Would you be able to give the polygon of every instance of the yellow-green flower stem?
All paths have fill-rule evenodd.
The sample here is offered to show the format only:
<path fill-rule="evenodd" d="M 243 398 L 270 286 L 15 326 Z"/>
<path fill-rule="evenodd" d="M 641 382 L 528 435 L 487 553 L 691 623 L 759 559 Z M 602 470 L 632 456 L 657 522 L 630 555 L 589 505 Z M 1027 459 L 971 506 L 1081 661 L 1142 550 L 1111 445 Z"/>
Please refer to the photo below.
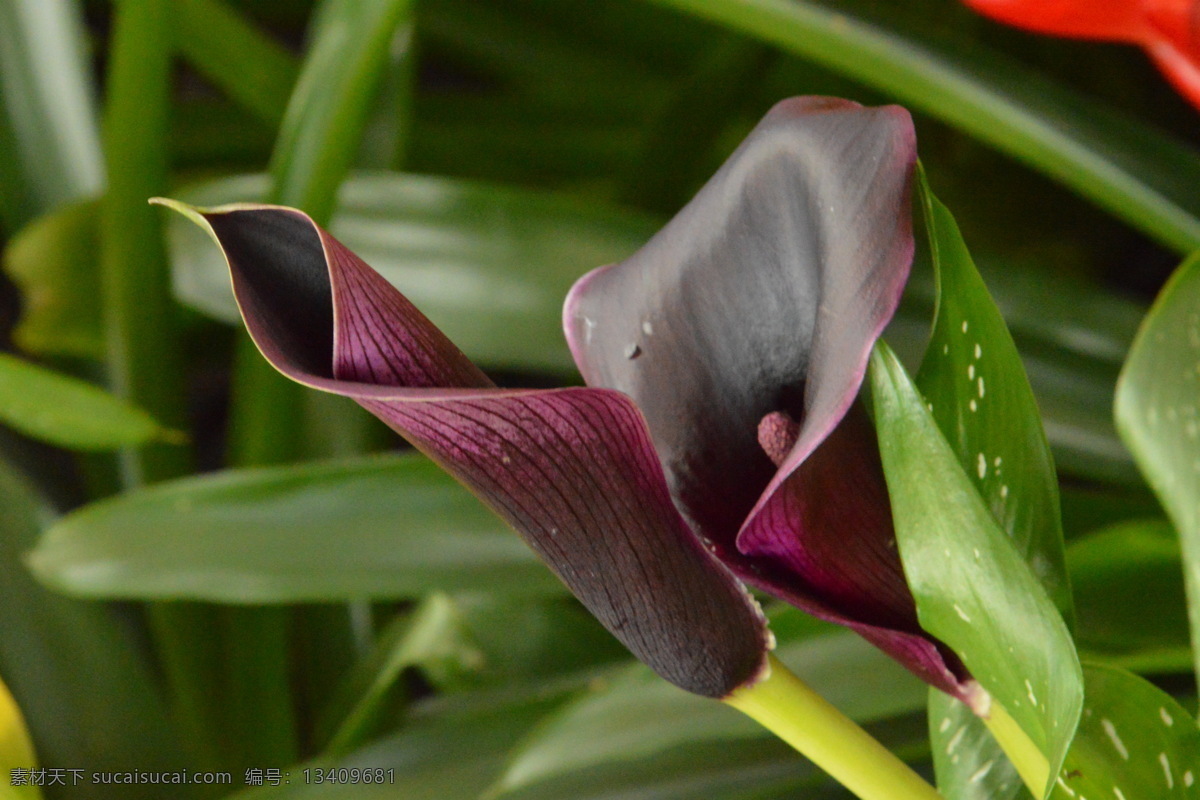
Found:
<path fill-rule="evenodd" d="M 1033 796 L 1039 798 L 1045 796 L 1050 780 L 1049 764 L 1046 757 L 1012 718 L 1004 708 L 993 700 L 988 715 L 984 720 L 987 726 L 1016 769 Z"/>
<path fill-rule="evenodd" d="M 941 796 L 913 770 L 860 727 L 818 694 L 772 655 L 769 659 L 769 674 L 757 683 L 737 690 L 723 701 L 749 716 L 774 733 L 838 781 L 862 800 L 941 800 Z"/>

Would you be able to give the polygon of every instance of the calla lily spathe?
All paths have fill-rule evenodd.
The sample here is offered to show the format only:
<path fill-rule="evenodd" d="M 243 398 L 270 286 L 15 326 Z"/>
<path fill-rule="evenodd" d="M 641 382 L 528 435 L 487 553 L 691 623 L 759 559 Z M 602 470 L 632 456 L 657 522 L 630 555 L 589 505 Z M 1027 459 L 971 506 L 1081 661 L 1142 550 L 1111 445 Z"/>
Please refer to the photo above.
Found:
<path fill-rule="evenodd" d="M 894 312 L 912 261 L 910 190 L 916 151 L 911 119 L 900 107 L 866 108 L 842 99 L 804 97 L 779 103 L 692 201 L 642 249 L 624 262 L 593 271 L 578 282 L 567 299 L 564 318 L 568 341 L 588 387 L 547 390 L 498 389 L 398 291 L 300 211 L 258 204 L 185 211 L 210 229 L 226 255 L 246 327 L 265 356 L 283 374 L 308 386 L 352 397 L 454 475 L 515 528 L 597 618 L 637 656 L 665 678 L 694 693 L 720 698 L 762 677 L 770 639 L 762 614 L 742 584 L 747 582 L 823 618 L 852 627 L 933 685 L 968 700 L 973 683 L 955 657 L 920 629 L 895 546 L 888 498 L 872 427 L 857 399 L 871 347 Z"/>
<path fill-rule="evenodd" d="M 988 16 L 1011 25 L 1051 35 L 1129 43 L 1142 46 L 1181 95 L 1200 109 L 1200 9 L 1196 0 L 965 0 L 967 5 Z"/>

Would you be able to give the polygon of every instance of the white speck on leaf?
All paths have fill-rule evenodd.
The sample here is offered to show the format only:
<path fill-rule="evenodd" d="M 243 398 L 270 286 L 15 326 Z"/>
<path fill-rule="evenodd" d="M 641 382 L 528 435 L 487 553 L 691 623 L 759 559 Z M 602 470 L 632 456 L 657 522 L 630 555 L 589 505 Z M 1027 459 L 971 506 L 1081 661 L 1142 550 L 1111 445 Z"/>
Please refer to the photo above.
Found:
<path fill-rule="evenodd" d="M 971 775 L 968 782 L 975 783 L 980 782 L 990 771 L 995 761 L 989 760 L 982 765 L 976 772 Z"/>
<path fill-rule="evenodd" d="M 1118 734 L 1112 722 L 1106 718 L 1101 720 L 1101 724 L 1106 734 L 1112 742 L 1113 746 L 1123 759 L 1129 761 L 1129 752 Z"/>
<path fill-rule="evenodd" d="M 1174 788 L 1174 781 L 1168 757 L 1165 752 L 1160 752 L 1158 758 L 1163 769 L 1168 790 Z"/>

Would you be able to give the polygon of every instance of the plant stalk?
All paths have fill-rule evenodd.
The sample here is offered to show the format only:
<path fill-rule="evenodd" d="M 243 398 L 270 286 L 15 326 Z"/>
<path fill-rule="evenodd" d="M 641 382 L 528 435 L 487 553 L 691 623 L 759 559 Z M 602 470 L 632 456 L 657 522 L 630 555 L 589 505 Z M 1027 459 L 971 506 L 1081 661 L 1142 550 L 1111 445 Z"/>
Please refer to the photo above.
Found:
<path fill-rule="evenodd" d="M 754 719 L 808 758 L 862 800 L 943 800 L 937 791 L 907 765 L 815 691 L 771 654 L 768 676 L 755 684 L 737 690 L 723 701 Z"/>
<path fill-rule="evenodd" d="M 1045 796 L 1050 780 L 1050 773 L 1048 760 L 1004 708 L 993 700 L 988 716 L 983 720 L 1014 766 L 1033 796 L 1039 798 Z"/>

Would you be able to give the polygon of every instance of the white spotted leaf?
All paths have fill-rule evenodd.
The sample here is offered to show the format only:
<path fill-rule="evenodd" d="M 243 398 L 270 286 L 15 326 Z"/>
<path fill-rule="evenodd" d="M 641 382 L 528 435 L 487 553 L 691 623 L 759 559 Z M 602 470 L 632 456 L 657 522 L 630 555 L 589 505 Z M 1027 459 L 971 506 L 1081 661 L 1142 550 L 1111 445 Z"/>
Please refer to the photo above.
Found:
<path fill-rule="evenodd" d="M 1077 737 L 1057 778 L 1050 800 L 1132 800 L 1136 799 L 1177 800 L 1200 798 L 1200 732 L 1194 719 L 1171 697 L 1142 678 L 1118 668 L 1088 664 L 1084 670 L 1087 698 Z"/>
<path fill-rule="evenodd" d="M 933 194 L 921 173 L 919 180 L 938 291 L 935 317 L 930 341 L 915 382 L 931 407 L 933 417 L 1001 528 L 1008 534 L 1060 610 L 1071 618 L 1071 593 L 1066 572 L 1057 477 L 1037 405 L 1018 352 L 1004 320 L 978 272 L 949 210 Z"/>
<path fill-rule="evenodd" d="M 979 274 L 949 210 L 936 199 L 921 172 L 919 182 L 935 276 L 936 312 L 930 342 L 916 379 L 937 424 L 958 457 L 961 466 L 1060 611 L 1071 620 L 1071 594 L 1066 573 L 1057 478 L 1036 401 L 1008 327 Z M 944 700 L 930 703 L 931 737 L 937 775 L 943 792 L 956 799 L 1013 797 L 1022 792 L 1018 782 L 1012 781 L 1012 769 L 983 725 L 964 706 Z M 971 745 L 953 747 L 960 731 Z"/>
<path fill-rule="evenodd" d="M 982 720 L 963 703 L 937 690 L 930 689 L 928 705 L 932 757 L 940 793 L 949 800 L 1029 800 L 1030 796 L 1016 770 Z"/>
<path fill-rule="evenodd" d="M 953 649 L 996 704 L 1002 705 L 1048 762 L 1051 776 L 1057 773 L 1073 736 L 1082 705 L 1083 686 L 1080 667 L 1071 637 L 1060 613 L 1010 537 L 1001 528 L 936 423 L 924 399 L 890 349 L 880 341 L 872 355 L 870 378 L 883 465 L 891 498 L 898 545 L 923 628 Z"/>
<path fill-rule="evenodd" d="M 1193 256 L 1179 268 L 1157 299 L 1136 338 L 1118 382 L 1115 407 L 1118 430 L 1166 510 L 1180 536 L 1193 645 L 1200 639 L 1200 256 Z M 1200 674 L 1200 648 L 1192 647 L 1197 670 Z"/>

